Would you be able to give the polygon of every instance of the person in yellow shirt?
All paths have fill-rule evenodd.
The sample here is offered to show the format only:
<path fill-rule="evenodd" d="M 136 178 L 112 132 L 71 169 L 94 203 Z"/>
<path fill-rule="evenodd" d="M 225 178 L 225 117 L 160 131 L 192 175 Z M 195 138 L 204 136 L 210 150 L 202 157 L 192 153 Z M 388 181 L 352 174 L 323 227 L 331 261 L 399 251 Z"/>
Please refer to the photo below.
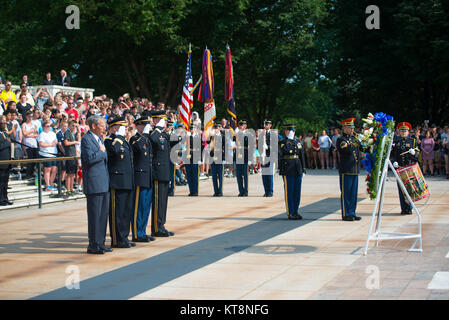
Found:
<path fill-rule="evenodd" d="M 6 106 L 9 102 L 9 101 L 13 101 L 17 103 L 17 99 L 15 94 L 11 89 L 11 83 L 10 81 L 6 81 L 5 85 L 5 89 L 1 91 L 0 96 L 0 100 L 2 100 L 4 105 Z"/>

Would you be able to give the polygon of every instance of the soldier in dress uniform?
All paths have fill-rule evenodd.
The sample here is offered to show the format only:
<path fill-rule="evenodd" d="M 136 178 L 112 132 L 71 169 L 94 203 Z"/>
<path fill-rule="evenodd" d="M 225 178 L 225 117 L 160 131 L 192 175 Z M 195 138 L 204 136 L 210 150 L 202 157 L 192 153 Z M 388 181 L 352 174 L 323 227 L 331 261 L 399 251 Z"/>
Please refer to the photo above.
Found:
<path fill-rule="evenodd" d="M 146 234 L 146 230 L 152 202 L 152 190 L 153 186 L 152 179 L 152 148 L 149 139 L 149 135 L 151 128 L 151 111 L 144 111 L 138 119 L 134 122 L 137 130 L 136 134 L 132 136 L 129 142 L 133 150 L 134 168 L 134 178 L 135 184 L 133 202 L 133 218 L 131 226 L 133 237 L 133 241 L 138 242 L 147 242 L 155 240 L 155 238 Z"/>
<path fill-rule="evenodd" d="M 6 123 L 7 125 L 6 117 L 0 114 L 0 160 L 11 160 L 11 141 L 7 131 Z M 7 164 L 0 165 L 0 206 L 12 205 L 13 204 L 8 198 L 7 193 L 9 177 L 9 173 L 10 165 Z"/>
<path fill-rule="evenodd" d="M 342 220 L 349 221 L 359 220 L 362 218 L 356 215 L 358 184 L 358 177 L 360 169 L 360 142 L 354 136 L 354 126 L 355 118 L 351 118 L 341 121 L 343 134 L 337 140 L 337 150 L 339 153 L 341 160 L 339 170 L 341 197 L 341 204 Z"/>
<path fill-rule="evenodd" d="M 214 124 L 214 131 L 212 137 L 211 135 L 210 148 L 211 150 L 210 155 L 214 161 L 211 164 L 211 168 L 212 178 L 214 190 L 214 196 L 219 197 L 223 196 L 223 180 L 225 157 L 226 152 L 225 145 L 225 140 L 226 140 L 224 131 L 221 130 L 221 124 L 217 123 L 218 124 Z M 219 147 L 219 141 L 221 142 L 221 147 Z M 215 152 L 215 148 L 218 148 L 217 152 Z"/>
<path fill-rule="evenodd" d="M 170 174 L 170 179 L 168 196 L 174 196 L 175 186 L 175 173 L 176 167 L 174 163 L 170 160 L 169 166 Z M 169 120 L 167 120 L 167 126 L 164 131 L 165 131 L 170 137 L 172 133 L 174 128 L 173 123 L 173 121 Z"/>
<path fill-rule="evenodd" d="M 115 248 L 129 248 L 135 246 L 135 243 L 129 241 L 130 226 L 132 218 L 134 179 L 133 152 L 131 146 L 125 138 L 127 122 L 124 117 L 109 116 L 108 120 L 108 124 L 110 132 L 110 136 L 106 138 L 104 143 L 107 151 L 108 161 L 108 169 L 110 181 L 110 198 L 111 200 L 109 212 L 110 235 L 112 239 L 111 246 Z"/>
<path fill-rule="evenodd" d="M 410 123 L 406 122 L 400 122 L 397 127 L 400 131 L 400 136 L 395 138 L 393 142 L 393 147 L 391 155 L 391 159 L 395 168 L 397 168 L 409 165 L 414 164 L 418 161 L 418 151 L 414 148 L 417 148 L 417 143 L 415 139 L 409 136 L 409 131 L 412 127 Z M 398 189 L 401 208 L 401 215 L 407 215 L 412 214 L 412 208 L 411 204 L 407 202 L 400 187 L 398 182 Z"/>
<path fill-rule="evenodd" d="M 263 130 L 264 136 L 263 135 L 264 143 L 264 150 L 262 150 L 261 157 L 262 155 L 261 167 L 266 169 L 262 169 L 262 178 L 264 189 L 264 197 L 273 197 L 273 182 L 274 166 L 274 162 L 272 165 L 268 160 L 265 164 L 265 158 L 270 158 L 270 142 L 272 121 L 269 119 L 265 119 L 264 124 L 264 132 Z"/>
<path fill-rule="evenodd" d="M 279 174 L 283 176 L 284 184 L 284 194 L 287 213 L 289 220 L 299 220 L 303 218 L 299 213 L 299 209 L 301 194 L 302 177 L 305 172 L 305 166 L 304 151 L 300 142 L 295 136 L 295 124 L 286 124 L 284 127 L 284 132 L 285 136 L 279 143 Z"/>
<path fill-rule="evenodd" d="M 151 228 L 153 237 L 167 237 L 172 236 L 175 234 L 165 229 L 168 200 L 168 194 L 170 175 L 169 162 L 170 164 L 170 137 L 164 130 L 166 126 L 166 120 L 167 118 L 165 110 L 154 110 L 152 114 L 154 129 L 150 136 L 150 140 L 153 153 L 153 194 L 151 216 L 152 221 Z"/>
<path fill-rule="evenodd" d="M 238 126 L 236 141 L 235 157 L 236 165 L 236 174 L 239 192 L 239 197 L 248 197 L 248 174 L 249 170 L 248 163 L 249 159 L 248 158 L 248 136 L 244 135 L 242 144 L 242 140 L 237 137 L 244 134 L 247 127 L 247 120 L 240 120 Z"/>
<path fill-rule="evenodd" d="M 185 163 L 186 176 L 189 188 L 189 196 L 198 196 L 199 184 L 199 162 L 201 161 L 202 153 L 202 141 L 201 130 L 192 124 L 191 126 L 192 132 L 187 132 L 187 159 Z"/>

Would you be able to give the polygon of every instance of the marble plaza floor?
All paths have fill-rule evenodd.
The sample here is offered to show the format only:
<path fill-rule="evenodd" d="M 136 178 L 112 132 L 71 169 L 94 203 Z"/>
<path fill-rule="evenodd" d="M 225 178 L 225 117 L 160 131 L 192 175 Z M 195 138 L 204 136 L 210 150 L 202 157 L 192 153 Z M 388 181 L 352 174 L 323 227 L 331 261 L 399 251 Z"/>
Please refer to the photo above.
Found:
<path fill-rule="evenodd" d="M 449 299 L 449 180 L 438 178 L 427 178 L 432 195 L 426 205 L 418 203 L 423 217 L 423 253 L 407 252 L 414 241 L 410 239 L 381 241 L 377 247 L 371 242 L 366 257 L 363 252 L 374 203 L 367 198 L 364 177 L 360 175 L 358 213 L 363 219 L 357 222 L 345 222 L 340 219 L 339 185 L 337 171 L 317 171 L 307 174 L 303 179 L 300 212 L 304 219 L 299 221 L 286 220 L 282 178 L 275 176 L 274 197 L 264 199 L 261 175 L 251 175 L 249 179 L 249 198 L 235 197 L 238 193 L 236 179 L 225 178 L 224 198 L 211 197 L 213 191 L 211 179 L 200 182 L 200 197 L 187 197 L 188 187 L 177 187 L 174 197 L 170 197 L 166 228 L 176 233 L 174 237 L 160 238 L 150 243 L 138 243 L 135 248 L 117 249 L 104 255 L 86 255 L 87 239 L 87 218 L 85 200 L 46 205 L 42 209 L 32 208 L 3 211 L 0 215 L 0 299 L 224 299 L 278 300 L 283 299 Z M 396 184 L 391 180 L 386 187 L 382 231 L 417 232 L 417 215 L 401 216 Z"/>

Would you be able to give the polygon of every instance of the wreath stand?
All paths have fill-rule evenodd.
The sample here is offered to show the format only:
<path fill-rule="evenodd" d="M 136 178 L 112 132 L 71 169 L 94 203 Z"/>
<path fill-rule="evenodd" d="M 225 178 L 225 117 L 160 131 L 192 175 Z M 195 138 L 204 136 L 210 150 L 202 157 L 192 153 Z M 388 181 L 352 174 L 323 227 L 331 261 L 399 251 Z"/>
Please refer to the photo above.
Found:
<path fill-rule="evenodd" d="M 418 210 L 407 191 L 402 181 L 399 177 L 389 158 L 391 152 L 393 141 L 393 133 L 390 133 L 391 139 L 389 144 L 386 158 L 384 164 L 373 211 L 368 234 L 364 250 L 364 255 L 366 255 L 368 250 L 369 240 L 376 240 L 376 248 L 378 245 L 378 241 L 382 240 L 399 239 L 416 239 L 412 246 L 408 251 L 411 252 L 422 252 L 422 233 L 421 216 Z M 418 219 L 418 234 L 409 233 L 383 232 L 380 230 L 382 217 L 383 200 L 386 180 L 387 180 L 388 168 L 390 168 L 394 175 L 397 182 L 411 205 L 413 210 L 416 212 Z M 376 220 L 376 228 L 374 232 L 373 231 L 374 220 Z M 419 247 L 416 248 L 417 243 L 419 243 Z"/>

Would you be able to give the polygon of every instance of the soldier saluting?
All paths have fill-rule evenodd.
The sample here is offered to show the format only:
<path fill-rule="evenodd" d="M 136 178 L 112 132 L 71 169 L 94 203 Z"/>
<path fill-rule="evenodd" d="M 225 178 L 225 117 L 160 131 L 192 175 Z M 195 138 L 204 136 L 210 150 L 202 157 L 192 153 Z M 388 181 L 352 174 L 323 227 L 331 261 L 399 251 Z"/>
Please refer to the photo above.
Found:
<path fill-rule="evenodd" d="M 407 122 L 400 122 L 397 127 L 400 131 L 400 137 L 395 137 L 393 143 L 393 147 L 391 155 L 394 167 L 397 168 L 409 165 L 414 164 L 418 161 L 418 153 L 415 149 L 417 146 L 416 139 L 409 137 L 409 131 L 412 126 Z M 401 215 L 407 215 L 412 214 L 412 209 L 411 204 L 406 202 L 405 197 L 398 183 L 398 189 L 401 208 Z"/>
<path fill-rule="evenodd" d="M 279 143 L 279 174 L 283 176 L 284 184 L 284 192 L 285 202 L 288 218 L 290 220 L 299 220 L 303 217 L 298 213 L 301 196 L 301 189 L 303 173 L 305 173 L 305 165 L 304 152 L 302 146 L 299 141 L 295 136 L 295 124 L 284 125 L 284 132 L 285 136 Z"/>
<path fill-rule="evenodd" d="M 175 234 L 165 229 L 166 217 L 168 201 L 169 184 L 170 178 L 170 138 L 167 132 L 164 132 L 167 117 L 164 109 L 151 112 L 152 114 L 154 129 L 150 136 L 150 142 L 152 147 L 153 157 L 153 191 L 151 217 L 152 220 L 151 229 L 153 237 L 167 237 L 172 236 Z"/>
<path fill-rule="evenodd" d="M 131 147 L 125 138 L 126 134 L 126 127 L 127 123 L 123 117 L 117 116 L 109 116 L 108 121 L 110 135 L 104 142 L 108 157 L 108 169 L 110 180 L 110 196 L 111 200 L 109 214 L 110 233 L 112 240 L 111 246 L 115 248 L 129 248 L 135 246 L 135 243 L 129 242 L 128 238 L 130 230 L 130 225 L 132 217 L 132 205 L 134 182 L 133 153 Z"/>
<path fill-rule="evenodd" d="M 341 204 L 342 220 L 347 221 L 361 220 L 361 217 L 356 216 L 357 197 L 358 187 L 358 177 L 360 170 L 360 142 L 353 136 L 354 132 L 354 126 L 355 118 L 351 118 L 341 121 L 343 133 L 342 136 L 337 139 L 337 151 L 339 152 L 341 161 L 340 160 L 339 172 L 341 196 Z"/>
<path fill-rule="evenodd" d="M 135 122 L 137 132 L 129 141 L 133 151 L 134 167 L 134 176 L 135 184 L 133 202 L 133 218 L 131 226 L 133 237 L 133 241 L 138 242 L 147 242 L 155 240 L 155 238 L 146 234 L 146 229 L 151 208 L 153 187 L 152 178 L 152 147 L 149 139 L 149 135 L 151 128 L 151 111 L 144 111 L 141 115 Z"/>

